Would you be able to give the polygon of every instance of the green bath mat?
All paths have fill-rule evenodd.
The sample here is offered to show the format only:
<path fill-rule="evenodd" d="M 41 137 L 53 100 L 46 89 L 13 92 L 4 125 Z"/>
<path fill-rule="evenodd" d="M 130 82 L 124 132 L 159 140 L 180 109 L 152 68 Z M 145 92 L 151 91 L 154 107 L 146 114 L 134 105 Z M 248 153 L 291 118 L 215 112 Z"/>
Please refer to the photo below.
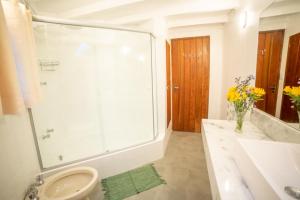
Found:
<path fill-rule="evenodd" d="M 156 170 L 152 164 L 150 164 L 121 174 L 106 178 L 102 180 L 102 186 L 105 193 L 105 200 L 120 200 L 131 196 L 136 194 L 150 189 L 161 184 L 165 184 L 166 182 L 160 178 Z"/>

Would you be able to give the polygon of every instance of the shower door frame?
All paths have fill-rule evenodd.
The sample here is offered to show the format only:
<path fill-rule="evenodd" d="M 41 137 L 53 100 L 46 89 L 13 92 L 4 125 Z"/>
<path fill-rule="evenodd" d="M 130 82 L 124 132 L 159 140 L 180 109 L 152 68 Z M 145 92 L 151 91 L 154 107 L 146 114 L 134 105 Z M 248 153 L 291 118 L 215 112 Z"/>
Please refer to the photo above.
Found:
<path fill-rule="evenodd" d="M 49 18 L 40 16 L 32 15 L 32 22 L 41 22 L 50 24 L 65 25 L 93 28 L 109 29 L 114 30 L 132 32 L 148 34 L 150 38 L 151 64 L 150 62 L 151 68 L 152 102 L 153 133 L 153 139 L 140 143 L 132 145 L 122 148 L 110 151 L 106 151 L 102 153 L 84 158 L 78 159 L 49 167 L 43 167 L 42 157 L 40 149 L 32 112 L 32 108 L 28 108 L 28 113 L 32 130 L 35 145 L 39 163 L 40 168 L 42 172 L 44 172 L 76 163 L 84 161 L 106 155 L 113 153 L 122 151 L 126 150 L 143 145 L 156 140 L 158 136 L 158 117 L 157 112 L 158 114 L 157 99 L 157 88 L 156 63 L 156 49 L 154 44 L 153 46 L 153 40 L 155 43 L 156 37 L 150 32 L 114 26 L 87 23 L 83 23 L 78 21 L 58 19 L 54 18 Z"/>

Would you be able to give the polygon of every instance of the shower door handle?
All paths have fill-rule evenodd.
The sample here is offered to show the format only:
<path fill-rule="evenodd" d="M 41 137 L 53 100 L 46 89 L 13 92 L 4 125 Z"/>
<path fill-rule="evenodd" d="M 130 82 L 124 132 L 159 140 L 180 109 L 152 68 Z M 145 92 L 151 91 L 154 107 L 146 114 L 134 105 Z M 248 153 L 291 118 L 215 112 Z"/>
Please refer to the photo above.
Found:
<path fill-rule="evenodd" d="M 47 139 L 51 137 L 51 134 L 49 133 L 42 135 L 41 139 L 42 137 L 42 141 L 43 140 Z"/>

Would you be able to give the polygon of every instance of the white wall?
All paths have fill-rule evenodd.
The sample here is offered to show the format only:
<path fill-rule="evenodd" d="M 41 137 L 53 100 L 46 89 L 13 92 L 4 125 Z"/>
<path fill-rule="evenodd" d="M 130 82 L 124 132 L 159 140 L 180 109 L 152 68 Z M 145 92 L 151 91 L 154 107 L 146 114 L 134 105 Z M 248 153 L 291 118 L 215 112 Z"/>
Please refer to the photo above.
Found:
<path fill-rule="evenodd" d="M 222 83 L 223 61 L 223 30 L 224 26 L 221 24 L 217 24 L 213 25 L 209 25 L 193 26 L 173 28 L 168 30 L 168 39 L 179 38 L 189 37 L 204 36 L 210 36 L 210 72 L 209 93 L 209 103 L 208 118 L 219 119 L 221 116 L 221 103 L 222 89 L 221 85 Z"/>
<path fill-rule="evenodd" d="M 227 105 L 226 96 L 228 90 L 234 83 L 234 79 L 241 76 L 243 78 L 249 75 L 255 75 L 256 71 L 256 51 L 258 43 L 258 15 L 253 13 L 247 27 L 243 28 L 240 20 L 242 13 L 235 11 L 231 13 L 230 20 L 225 26 L 224 31 L 224 62 L 222 92 L 222 108 L 221 106 L 222 114 L 222 118 L 225 119 L 226 117 L 226 109 Z"/>
<path fill-rule="evenodd" d="M 167 117 L 166 112 L 167 114 L 166 91 L 166 43 L 165 45 L 166 37 L 166 23 L 164 19 L 159 17 L 157 17 L 152 20 L 153 22 L 152 28 L 151 32 L 155 35 L 155 48 L 156 68 L 157 82 L 156 80 L 157 85 L 156 90 L 157 88 L 157 106 L 158 126 L 158 130 L 159 134 L 165 135 L 167 130 Z"/>
<path fill-rule="evenodd" d="M 30 183 L 34 181 L 35 177 L 40 171 L 32 133 L 29 120 L 28 113 L 24 112 L 18 116 L 10 116 L 0 117 L 0 158 L 1 162 L 0 166 L 0 200 L 19 200 L 23 199 L 26 190 Z"/>
<path fill-rule="evenodd" d="M 276 111 L 275 116 L 279 118 L 280 116 L 282 100 L 282 96 L 284 85 L 285 74 L 286 66 L 286 61 L 287 57 L 288 49 L 289 38 L 290 36 L 300 32 L 300 13 L 296 14 L 288 15 L 274 17 L 262 18 L 260 21 L 259 30 L 262 31 L 272 30 L 285 29 L 283 46 L 282 53 L 280 69 L 280 74 L 278 88 L 278 93 L 276 107 Z"/>

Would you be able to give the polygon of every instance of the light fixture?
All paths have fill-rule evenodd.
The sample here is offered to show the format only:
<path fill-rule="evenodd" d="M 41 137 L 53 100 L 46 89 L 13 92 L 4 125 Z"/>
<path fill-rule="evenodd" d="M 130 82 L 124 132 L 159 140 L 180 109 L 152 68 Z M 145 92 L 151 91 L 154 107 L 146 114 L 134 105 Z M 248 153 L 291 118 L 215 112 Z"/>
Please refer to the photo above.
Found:
<path fill-rule="evenodd" d="M 243 26 L 241 27 L 246 28 L 247 27 L 248 21 L 248 12 L 246 11 L 244 11 L 244 12 L 243 16 L 244 14 L 243 19 Z"/>
<path fill-rule="evenodd" d="M 255 13 L 252 11 L 248 9 L 245 9 L 245 10 L 241 12 L 240 17 L 240 25 L 242 29 L 245 29 L 250 26 L 253 25 L 255 18 Z"/>
<path fill-rule="evenodd" d="M 242 28 L 246 28 L 248 25 L 248 16 L 249 18 L 248 14 L 248 10 L 247 12 L 246 10 L 242 12 L 240 16 L 240 23 Z"/>

